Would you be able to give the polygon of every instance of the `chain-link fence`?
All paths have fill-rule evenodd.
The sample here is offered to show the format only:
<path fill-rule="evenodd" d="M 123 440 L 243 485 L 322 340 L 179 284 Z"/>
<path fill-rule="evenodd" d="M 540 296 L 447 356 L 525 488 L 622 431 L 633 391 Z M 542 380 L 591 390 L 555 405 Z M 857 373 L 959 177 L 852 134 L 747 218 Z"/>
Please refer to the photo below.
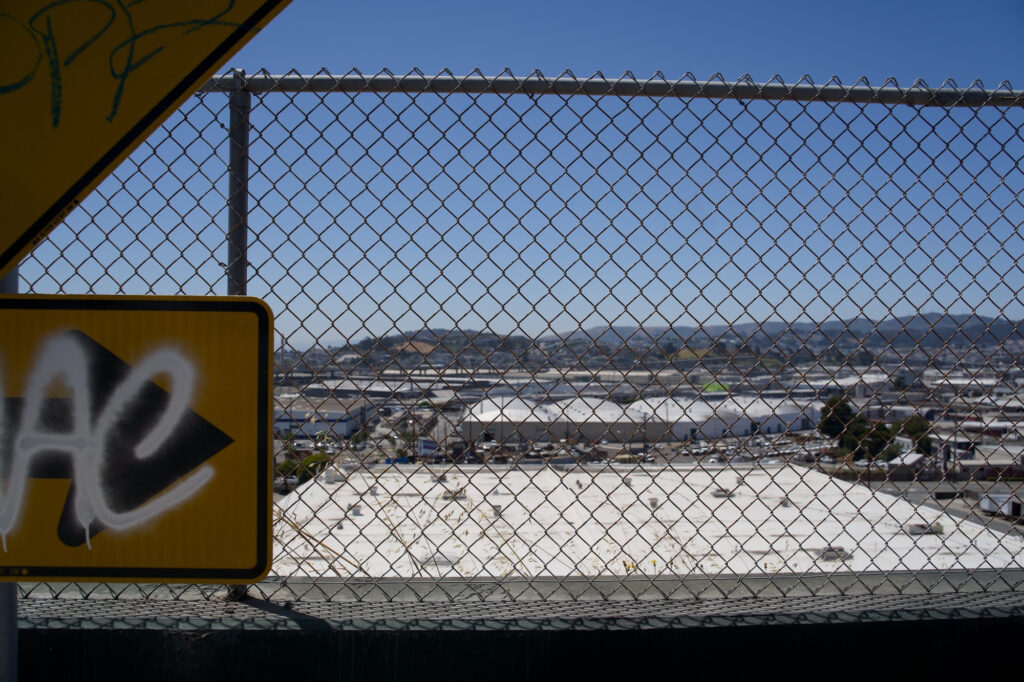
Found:
<path fill-rule="evenodd" d="M 231 76 L 215 78 L 166 123 L 20 265 L 22 290 L 37 293 L 217 294 L 246 292 L 267 300 L 276 315 L 274 565 L 269 579 L 253 589 L 270 598 L 496 600 L 860 594 L 1017 590 L 1021 586 L 1024 416 L 1024 311 L 1023 96 L 1011 90 L 852 85 L 577 78 L 330 74 Z M 211 595 L 215 588 L 27 585 L 26 595 Z"/>

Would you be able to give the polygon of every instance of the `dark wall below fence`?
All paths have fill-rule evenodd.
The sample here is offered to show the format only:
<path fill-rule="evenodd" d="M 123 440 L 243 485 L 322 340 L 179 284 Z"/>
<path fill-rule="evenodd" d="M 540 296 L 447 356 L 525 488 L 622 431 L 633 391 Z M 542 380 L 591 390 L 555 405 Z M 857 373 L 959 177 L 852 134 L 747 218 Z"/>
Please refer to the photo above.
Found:
<path fill-rule="evenodd" d="M 831 680 L 857 678 L 948 679 L 954 672 L 991 672 L 1013 662 L 1024 630 L 1024 617 L 862 623 L 743 626 L 622 631 L 474 630 L 405 631 L 397 630 L 328 630 L 311 632 L 242 630 L 195 631 L 130 629 L 25 629 L 20 632 L 20 680 L 34 680 L 342 680 L 382 682 L 393 680 L 558 680 L 567 682 L 581 680 L 670 680 L 772 678 Z"/>

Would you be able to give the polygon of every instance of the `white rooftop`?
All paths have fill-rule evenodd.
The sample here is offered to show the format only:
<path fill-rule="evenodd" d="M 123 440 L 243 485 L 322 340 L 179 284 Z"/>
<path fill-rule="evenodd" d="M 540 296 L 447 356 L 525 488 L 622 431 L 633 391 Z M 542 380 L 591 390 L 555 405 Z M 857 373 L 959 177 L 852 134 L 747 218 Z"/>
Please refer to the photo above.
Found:
<path fill-rule="evenodd" d="M 281 576 L 462 577 L 613 575 L 765 574 L 997 567 L 1020 566 L 1023 545 L 1019 536 L 994 532 L 978 524 L 956 519 L 928 506 L 920 506 L 800 467 L 784 465 L 764 468 L 577 468 L 565 473 L 551 469 L 450 469 L 441 483 L 423 466 L 349 472 L 347 480 L 331 469 L 282 499 L 275 524 L 276 556 L 272 573 Z M 937 524 L 942 527 L 942 535 L 908 535 L 907 524 Z M 826 548 L 842 548 L 841 558 L 821 558 Z"/>
<path fill-rule="evenodd" d="M 752 395 L 736 394 L 724 400 L 723 404 L 726 409 L 757 419 L 774 416 L 782 418 L 803 414 L 808 410 L 820 411 L 824 404 L 820 401 L 798 403 L 791 399 L 779 397 L 780 398 L 763 397 Z"/>
<path fill-rule="evenodd" d="M 557 402 L 553 406 L 554 410 L 561 418 L 577 422 L 590 422 L 613 423 L 621 422 L 636 423 L 642 422 L 646 416 L 641 412 L 630 408 L 629 406 L 595 397 L 578 397 Z"/>
<path fill-rule="evenodd" d="M 486 423 L 503 422 L 513 422 L 517 423 L 536 422 L 546 423 L 556 420 L 560 415 L 560 411 L 555 410 L 549 405 L 538 404 L 534 401 L 514 396 L 502 396 L 484 399 L 473 405 L 461 421 L 473 421 Z"/>
<path fill-rule="evenodd" d="M 649 417 L 658 419 L 668 422 L 686 422 L 699 423 L 714 418 L 730 421 L 734 421 L 740 417 L 740 413 L 723 401 L 713 405 L 700 399 L 680 397 L 655 397 L 636 401 L 630 404 L 631 408 Z"/>

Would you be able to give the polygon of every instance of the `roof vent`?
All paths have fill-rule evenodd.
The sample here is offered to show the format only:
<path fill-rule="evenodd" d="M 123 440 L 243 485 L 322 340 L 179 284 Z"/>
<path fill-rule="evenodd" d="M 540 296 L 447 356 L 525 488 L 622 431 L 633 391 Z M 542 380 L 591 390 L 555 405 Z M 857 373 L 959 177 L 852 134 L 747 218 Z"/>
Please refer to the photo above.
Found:
<path fill-rule="evenodd" d="M 848 560 L 852 557 L 852 553 L 839 546 L 828 546 L 818 551 L 818 560 L 829 562 L 844 562 Z"/>
<path fill-rule="evenodd" d="M 934 522 L 929 524 L 923 523 L 914 523 L 908 524 L 903 528 L 907 534 L 915 536 L 918 535 L 943 535 L 943 526 L 938 522 Z"/>
<path fill-rule="evenodd" d="M 650 506 L 652 510 L 656 510 L 658 508 L 659 504 L 659 499 L 656 497 L 651 497 L 648 501 Z"/>
<path fill-rule="evenodd" d="M 712 492 L 712 496 L 716 498 L 729 498 L 733 496 L 733 492 L 720 487 L 718 487 Z"/>

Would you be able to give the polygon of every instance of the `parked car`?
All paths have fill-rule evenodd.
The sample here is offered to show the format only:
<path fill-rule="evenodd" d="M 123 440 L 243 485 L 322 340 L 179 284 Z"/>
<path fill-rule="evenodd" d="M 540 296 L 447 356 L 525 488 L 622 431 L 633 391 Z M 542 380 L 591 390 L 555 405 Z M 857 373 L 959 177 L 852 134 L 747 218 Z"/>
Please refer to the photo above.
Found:
<path fill-rule="evenodd" d="M 282 494 L 286 494 L 292 491 L 299 485 L 299 478 L 294 476 L 290 476 L 286 478 L 280 477 L 275 477 L 273 487 L 275 492 Z"/>

